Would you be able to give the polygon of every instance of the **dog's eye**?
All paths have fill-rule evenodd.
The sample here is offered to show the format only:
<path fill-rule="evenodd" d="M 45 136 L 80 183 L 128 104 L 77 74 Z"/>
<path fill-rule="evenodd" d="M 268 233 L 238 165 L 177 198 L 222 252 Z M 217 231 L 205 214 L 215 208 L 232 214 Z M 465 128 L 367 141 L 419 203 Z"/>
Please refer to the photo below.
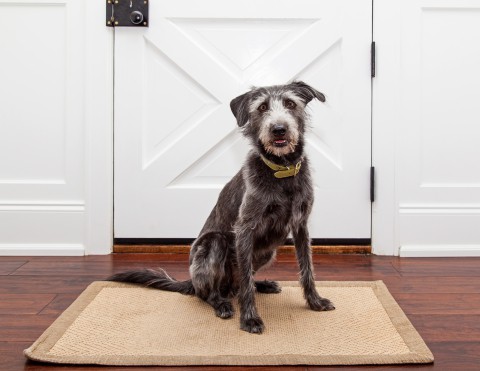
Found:
<path fill-rule="evenodd" d="M 296 107 L 296 103 L 289 99 L 288 99 L 284 101 L 284 104 L 286 108 L 290 109 L 294 109 Z"/>
<path fill-rule="evenodd" d="M 265 103 L 261 104 L 258 108 L 258 109 L 260 112 L 264 112 L 268 110 L 268 105 Z"/>

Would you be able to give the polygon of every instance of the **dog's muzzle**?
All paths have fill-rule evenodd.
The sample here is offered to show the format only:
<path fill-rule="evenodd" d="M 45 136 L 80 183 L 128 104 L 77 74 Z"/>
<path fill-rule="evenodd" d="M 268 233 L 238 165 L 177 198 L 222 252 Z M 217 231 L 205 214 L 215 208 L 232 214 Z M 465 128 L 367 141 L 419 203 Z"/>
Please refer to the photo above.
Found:
<path fill-rule="evenodd" d="M 287 130 L 285 125 L 281 124 L 277 124 L 273 126 L 271 131 L 274 137 L 273 144 L 274 146 L 279 147 L 283 147 L 288 145 L 288 141 L 285 137 Z"/>

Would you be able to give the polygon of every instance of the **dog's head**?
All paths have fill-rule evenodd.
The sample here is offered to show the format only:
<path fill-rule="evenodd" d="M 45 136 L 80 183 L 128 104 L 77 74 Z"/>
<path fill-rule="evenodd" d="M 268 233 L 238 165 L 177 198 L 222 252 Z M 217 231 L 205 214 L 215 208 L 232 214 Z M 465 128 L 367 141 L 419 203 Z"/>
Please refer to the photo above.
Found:
<path fill-rule="evenodd" d="M 273 154 L 277 156 L 285 156 L 295 151 L 298 144 L 302 139 L 305 128 L 306 115 L 305 108 L 308 103 L 315 98 L 325 103 L 325 96 L 315 89 L 301 81 L 297 81 L 284 85 L 254 88 L 250 91 L 232 100 L 230 106 L 239 126 L 243 129 L 243 133 L 267 153 Z"/>

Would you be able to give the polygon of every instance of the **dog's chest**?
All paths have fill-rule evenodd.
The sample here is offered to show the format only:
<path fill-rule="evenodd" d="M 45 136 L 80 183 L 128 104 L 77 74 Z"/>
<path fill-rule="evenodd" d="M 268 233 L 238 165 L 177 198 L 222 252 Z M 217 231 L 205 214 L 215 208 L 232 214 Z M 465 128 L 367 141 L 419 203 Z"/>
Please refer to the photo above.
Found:
<path fill-rule="evenodd" d="M 292 187 L 288 189 L 277 189 L 275 195 L 266 203 L 263 214 L 263 218 L 269 220 L 273 223 L 286 225 L 292 222 L 296 223 L 298 220 L 303 218 L 308 213 L 313 201 L 311 196 L 297 187 Z"/>
<path fill-rule="evenodd" d="M 313 200 L 313 190 L 310 183 L 310 177 L 308 171 L 308 166 L 305 166 L 298 175 L 281 179 L 276 178 L 270 170 L 262 162 L 255 165 L 259 165 L 255 172 L 249 172 L 245 178 L 247 186 L 243 202 L 250 207 L 242 208 L 240 213 L 247 221 L 251 216 L 255 219 L 254 223 L 256 231 L 260 234 L 267 234 L 282 235 L 288 232 L 290 226 L 297 225 L 308 218 Z"/>

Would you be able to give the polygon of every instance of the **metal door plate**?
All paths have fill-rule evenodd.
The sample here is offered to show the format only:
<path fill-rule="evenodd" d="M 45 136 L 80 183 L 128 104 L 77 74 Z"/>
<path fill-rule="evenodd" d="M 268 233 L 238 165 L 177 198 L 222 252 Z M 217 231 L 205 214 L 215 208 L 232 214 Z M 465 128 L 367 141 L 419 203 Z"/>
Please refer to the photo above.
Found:
<path fill-rule="evenodd" d="M 148 17 L 148 6 L 149 0 L 106 0 L 106 26 L 111 27 L 148 27 L 149 22 Z M 141 14 L 140 18 L 139 12 Z"/>

